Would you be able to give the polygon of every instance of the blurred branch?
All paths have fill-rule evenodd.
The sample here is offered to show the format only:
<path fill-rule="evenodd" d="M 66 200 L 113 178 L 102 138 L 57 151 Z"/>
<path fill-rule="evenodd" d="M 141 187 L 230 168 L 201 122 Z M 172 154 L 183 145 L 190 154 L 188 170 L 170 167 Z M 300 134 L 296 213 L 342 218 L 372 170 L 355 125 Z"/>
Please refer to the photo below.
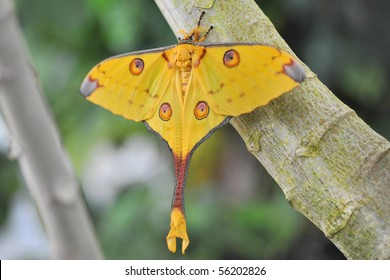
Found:
<path fill-rule="evenodd" d="M 16 20 L 13 6 L 10 0 L 0 1 L 0 108 L 11 133 L 13 142 L 18 146 L 18 158 L 25 180 L 39 211 L 51 245 L 53 258 L 68 259 L 101 259 L 101 253 L 96 241 L 91 223 L 79 190 L 79 187 L 69 161 L 61 145 L 58 133 L 44 99 L 38 87 L 38 83 L 28 59 L 18 24 Z"/>
<path fill-rule="evenodd" d="M 350 259 L 390 259 L 390 170 L 390 143 L 374 131 L 357 116 L 355 112 L 340 101 L 321 83 L 313 72 L 306 68 L 308 78 L 300 87 L 252 113 L 235 118 L 231 122 L 246 143 L 248 149 L 265 167 L 282 189 L 291 205 L 307 217 Z M 171 27 L 176 33 L 180 28 L 189 30 L 194 27 L 201 11 L 207 10 L 202 24 L 207 27 L 211 25 L 215 27 L 208 38 L 208 42 L 260 42 L 277 46 L 285 50 L 292 52 L 269 20 L 252 0 L 236 1 L 232 0 L 222 1 L 217 0 L 191 1 L 155 0 Z"/>

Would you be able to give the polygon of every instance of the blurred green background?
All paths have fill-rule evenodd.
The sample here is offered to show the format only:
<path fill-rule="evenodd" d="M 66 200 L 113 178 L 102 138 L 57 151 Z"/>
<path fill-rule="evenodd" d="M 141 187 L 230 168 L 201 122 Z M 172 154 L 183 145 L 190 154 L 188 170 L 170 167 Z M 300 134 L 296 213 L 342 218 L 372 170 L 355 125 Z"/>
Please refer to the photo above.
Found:
<path fill-rule="evenodd" d="M 344 257 L 311 222 L 290 207 L 280 189 L 259 163 L 247 151 L 242 140 L 229 125 L 218 131 L 198 149 L 193 158 L 188 179 L 186 197 L 186 209 L 191 244 L 185 256 L 169 253 L 164 240 L 169 228 L 170 203 L 173 185 L 171 159 L 167 146 L 146 130 L 143 124 L 127 121 L 85 101 L 79 94 L 79 87 L 88 70 L 99 61 L 115 54 L 175 44 L 176 36 L 170 29 L 153 1 L 135 0 L 69 0 L 65 1 L 45 0 L 18 0 L 15 5 L 24 36 L 40 81 L 79 179 L 106 259 L 336 259 Z M 349 0 L 340 1 L 332 0 L 263 0 L 258 3 L 294 51 L 340 99 L 356 111 L 361 118 L 385 138 L 390 139 L 390 119 L 389 70 L 390 60 L 389 1 Z M 0 124 L 0 258 L 50 258 L 47 241 L 33 203 L 30 199 L 16 162 L 8 159 L 9 139 L 4 130 L 4 124 Z"/>

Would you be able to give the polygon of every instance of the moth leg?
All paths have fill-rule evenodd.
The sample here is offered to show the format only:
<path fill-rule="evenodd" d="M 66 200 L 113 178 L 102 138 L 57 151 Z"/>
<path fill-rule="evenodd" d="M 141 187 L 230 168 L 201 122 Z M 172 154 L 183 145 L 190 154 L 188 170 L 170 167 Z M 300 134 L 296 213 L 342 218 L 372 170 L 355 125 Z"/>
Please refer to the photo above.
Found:
<path fill-rule="evenodd" d="M 185 30 L 181 29 L 178 32 L 178 34 L 183 36 L 181 40 L 180 37 L 178 39 L 179 41 L 182 40 L 187 40 L 193 35 L 194 31 L 194 30 L 189 33 L 188 34 Z"/>
<path fill-rule="evenodd" d="M 181 40 L 193 40 L 193 38 L 191 38 L 195 35 L 196 37 L 196 33 L 198 33 L 200 32 L 196 30 L 198 29 L 194 29 L 192 30 L 188 33 L 187 34 L 184 30 L 180 30 L 183 32 L 179 32 L 184 35 L 183 39 Z"/>

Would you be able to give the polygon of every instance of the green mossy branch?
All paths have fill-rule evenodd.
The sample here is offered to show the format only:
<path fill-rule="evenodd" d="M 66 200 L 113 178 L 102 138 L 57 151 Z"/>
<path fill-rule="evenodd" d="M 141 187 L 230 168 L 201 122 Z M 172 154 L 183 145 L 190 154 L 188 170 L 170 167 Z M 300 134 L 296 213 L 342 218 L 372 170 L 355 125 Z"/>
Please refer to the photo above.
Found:
<path fill-rule="evenodd" d="M 250 152 L 260 161 L 282 189 L 291 205 L 309 219 L 350 259 L 390 259 L 390 175 L 390 143 L 374 131 L 358 117 L 354 111 L 337 99 L 329 89 L 318 80 L 317 76 L 306 67 L 307 78 L 300 87 L 249 114 L 232 119 L 231 123 L 244 140 Z M 188 0 L 184 1 L 164 0 L 155 0 L 160 9 L 175 33 L 180 29 L 192 30 L 202 10 L 207 11 L 202 25 L 215 27 L 208 39 L 209 42 L 258 42 L 273 45 L 292 53 L 285 41 L 281 38 L 270 21 L 252 0 L 235 1 L 231 0 Z"/>

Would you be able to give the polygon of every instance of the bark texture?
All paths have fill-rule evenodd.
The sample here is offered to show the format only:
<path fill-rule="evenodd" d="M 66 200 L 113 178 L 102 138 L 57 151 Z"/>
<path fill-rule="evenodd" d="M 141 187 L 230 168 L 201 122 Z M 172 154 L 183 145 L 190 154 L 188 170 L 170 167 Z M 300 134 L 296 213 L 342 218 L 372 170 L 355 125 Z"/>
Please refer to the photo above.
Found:
<path fill-rule="evenodd" d="M 7 0 L 0 0 L 0 110 L 6 122 L 12 138 L 13 146 L 17 148 L 16 156 L 18 160 L 28 188 L 36 204 L 49 240 L 53 259 L 100 259 L 102 256 L 94 234 L 93 228 L 85 207 L 74 172 L 61 144 L 59 135 L 48 107 L 39 88 L 37 79 L 29 61 L 11 1 Z"/>
<path fill-rule="evenodd" d="M 251 113 L 232 119 L 231 123 L 246 143 L 248 150 L 262 163 L 284 192 L 289 203 L 314 223 L 343 253 L 348 259 L 390 259 L 390 143 L 374 131 L 358 117 L 354 111 L 339 100 L 317 77 L 306 65 L 307 78 L 301 86 Z M 292 53 L 285 41 L 281 38 L 270 21 L 253 0 L 188 0 L 184 1 L 164 0 L 154 0 L 175 33 L 180 29 L 190 30 L 194 28 L 201 11 L 207 11 L 202 23 L 206 28 L 211 25 L 215 26 L 207 40 L 214 43 L 233 42 L 259 42 L 275 46 Z"/>

